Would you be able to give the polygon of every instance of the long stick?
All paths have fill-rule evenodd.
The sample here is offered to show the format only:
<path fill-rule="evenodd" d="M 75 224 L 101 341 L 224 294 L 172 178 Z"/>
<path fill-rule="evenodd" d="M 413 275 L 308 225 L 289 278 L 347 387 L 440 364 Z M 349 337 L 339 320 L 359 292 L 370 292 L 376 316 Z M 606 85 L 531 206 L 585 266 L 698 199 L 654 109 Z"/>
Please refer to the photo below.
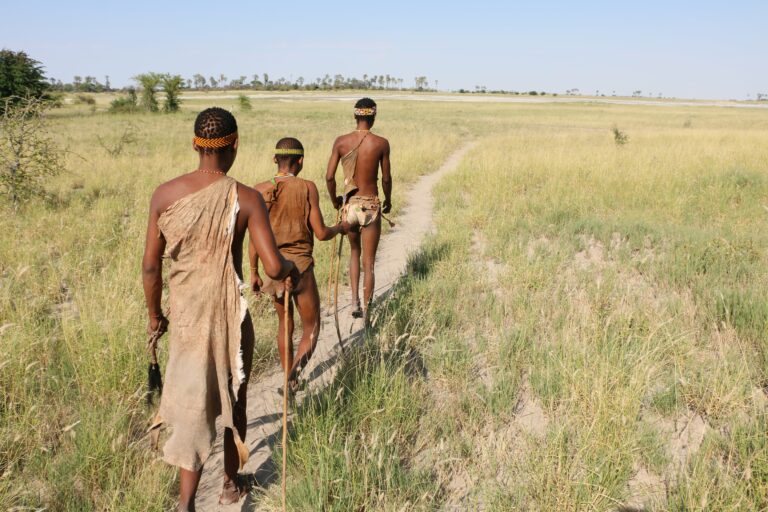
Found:
<path fill-rule="evenodd" d="M 288 403 L 288 386 L 290 366 L 289 363 L 289 345 L 288 341 L 289 331 L 289 312 L 290 302 L 289 293 L 286 287 L 284 291 L 284 375 L 283 398 L 283 422 L 282 445 L 282 506 L 284 512 L 287 510 L 286 505 L 287 489 L 286 484 L 287 462 L 287 425 Z"/>
<path fill-rule="evenodd" d="M 342 352 L 344 352 L 345 349 L 340 330 L 338 311 L 338 298 L 339 278 L 340 264 L 343 246 L 344 235 L 342 234 L 340 238 L 338 250 L 338 255 L 336 261 L 335 277 L 334 296 L 334 318 L 337 335 Z"/>
<path fill-rule="evenodd" d="M 337 241 L 335 236 L 332 241 L 332 246 L 330 262 L 328 282 L 327 301 L 328 307 L 330 308 L 332 304 L 332 292 L 334 269 L 334 259 L 336 251 L 336 245 Z M 340 222 L 341 211 L 339 208 L 336 215 L 336 225 Z"/>

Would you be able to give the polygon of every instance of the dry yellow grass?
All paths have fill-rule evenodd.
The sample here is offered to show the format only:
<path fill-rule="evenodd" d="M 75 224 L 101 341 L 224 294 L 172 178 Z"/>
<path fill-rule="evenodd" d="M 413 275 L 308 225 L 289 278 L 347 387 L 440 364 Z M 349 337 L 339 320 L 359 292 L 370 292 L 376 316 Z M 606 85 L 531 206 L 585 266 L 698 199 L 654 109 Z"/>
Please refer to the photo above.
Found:
<path fill-rule="evenodd" d="M 759 509 L 768 506 L 768 448 L 765 442 L 766 329 L 768 306 L 764 225 L 768 164 L 768 117 L 763 111 L 659 106 L 461 104 L 383 101 L 377 131 L 392 140 L 396 194 L 419 174 L 434 170 L 463 137 L 480 141 L 459 170 L 438 187 L 438 231 L 414 263 L 414 270 L 383 313 L 385 321 L 336 387 L 297 421 L 290 494 L 296 509 L 313 510 L 320 495 L 328 511 L 361 507 L 388 510 L 483 506 L 495 510 L 608 510 L 629 503 L 654 509 Z M 155 185 L 196 166 L 190 140 L 194 112 L 211 103 L 189 101 L 179 115 L 110 116 L 76 106 L 56 113 L 52 126 L 69 151 L 69 172 L 50 184 L 55 199 L 0 218 L 0 385 L 4 391 L 0 419 L 0 508 L 28 506 L 62 510 L 163 510 L 172 502 L 173 472 L 146 452 L 143 431 L 148 415 L 142 402 L 145 363 L 143 298 L 138 273 L 149 196 Z M 305 175 L 320 182 L 333 137 L 351 128 L 350 106 L 339 102 L 257 100 L 251 112 L 238 114 L 243 143 L 232 175 L 247 184 L 265 180 L 273 170 L 269 150 L 282 135 L 298 136 L 307 148 Z M 266 303 L 250 301 L 258 321 L 258 370 L 274 364 L 274 320 Z M 138 139 L 114 159 L 99 144 L 113 145 L 130 123 Z M 317 247 L 319 280 L 325 283 L 327 248 Z M 629 143 L 618 148 L 610 131 L 614 124 L 629 135 Z M 416 355 L 426 368 L 427 380 L 412 369 Z M 689 440 L 686 451 L 674 438 Z M 270 506 L 270 493 L 258 506 Z M 338 387 L 349 391 L 338 401 Z"/>

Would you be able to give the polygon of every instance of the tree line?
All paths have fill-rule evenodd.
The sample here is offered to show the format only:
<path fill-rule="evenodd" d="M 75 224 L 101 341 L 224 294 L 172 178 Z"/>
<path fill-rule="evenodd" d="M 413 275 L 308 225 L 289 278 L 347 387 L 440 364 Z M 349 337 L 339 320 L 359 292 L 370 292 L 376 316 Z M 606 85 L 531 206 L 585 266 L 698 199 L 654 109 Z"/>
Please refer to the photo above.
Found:
<path fill-rule="evenodd" d="M 267 73 L 249 75 L 241 75 L 235 78 L 230 78 L 223 74 L 205 76 L 198 73 L 189 78 L 184 78 L 179 75 L 167 75 L 180 78 L 180 89 L 203 91 L 231 89 L 277 91 L 304 90 L 338 90 L 343 89 L 433 91 L 437 89 L 438 81 L 431 82 L 426 76 L 415 76 L 412 82 L 406 83 L 405 79 L 387 74 L 377 75 L 363 74 L 362 78 L 354 77 L 346 77 L 340 74 L 332 75 L 328 74 L 308 80 L 301 76 L 294 80 L 282 77 L 274 79 Z M 102 83 L 95 76 L 74 76 L 72 82 L 63 82 L 57 79 L 49 79 L 49 87 L 52 91 L 92 93 L 113 91 L 108 74 Z M 159 73 L 144 73 L 134 78 L 138 86 L 143 87 L 141 77 L 145 75 L 166 75 Z"/>

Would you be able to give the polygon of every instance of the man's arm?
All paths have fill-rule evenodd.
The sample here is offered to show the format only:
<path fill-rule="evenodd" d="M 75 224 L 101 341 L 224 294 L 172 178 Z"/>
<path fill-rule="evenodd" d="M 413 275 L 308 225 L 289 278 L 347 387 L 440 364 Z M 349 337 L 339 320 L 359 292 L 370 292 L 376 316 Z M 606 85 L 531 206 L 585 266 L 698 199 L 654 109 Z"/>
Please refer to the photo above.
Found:
<path fill-rule="evenodd" d="M 248 230 L 250 242 L 254 249 L 249 248 L 249 257 L 252 250 L 260 258 L 266 274 L 274 280 L 283 280 L 295 271 L 295 266 L 291 261 L 284 259 L 278 250 L 274 236 L 270 226 L 269 219 L 265 204 L 260 194 L 256 190 L 243 185 L 238 191 L 243 201 L 251 206 L 248 218 Z"/>
<path fill-rule="evenodd" d="M 331 239 L 339 233 L 343 232 L 343 228 L 341 223 L 334 226 L 329 227 L 325 225 L 321 210 L 319 204 L 319 193 L 316 186 L 313 182 L 309 182 L 309 194 L 310 210 L 309 219 L 310 225 L 318 240 L 324 241 Z"/>
<path fill-rule="evenodd" d="M 385 140 L 385 145 L 381 159 L 382 181 L 382 186 L 384 191 L 385 199 L 382 209 L 383 213 L 388 214 L 391 209 L 392 180 L 390 160 L 390 149 L 389 142 Z"/>
<path fill-rule="evenodd" d="M 166 242 L 162 236 L 157 225 L 159 214 L 158 204 L 160 199 L 157 189 L 152 197 L 146 235 L 145 250 L 142 262 L 142 275 L 145 297 L 149 319 L 147 332 L 151 333 L 159 329 L 164 330 L 167 323 L 161 308 L 162 292 L 162 256 L 165 250 Z"/>
<path fill-rule="evenodd" d="M 326 185 L 332 203 L 336 209 L 340 209 L 341 205 L 336 194 L 336 184 L 335 175 L 340 159 L 338 147 L 339 138 L 338 137 L 334 143 L 331 156 L 328 163 L 326 175 Z"/>
<path fill-rule="evenodd" d="M 253 292 L 259 292 L 263 284 L 258 271 L 258 254 L 254 242 L 249 235 L 249 251 L 250 273 L 251 288 Z"/>

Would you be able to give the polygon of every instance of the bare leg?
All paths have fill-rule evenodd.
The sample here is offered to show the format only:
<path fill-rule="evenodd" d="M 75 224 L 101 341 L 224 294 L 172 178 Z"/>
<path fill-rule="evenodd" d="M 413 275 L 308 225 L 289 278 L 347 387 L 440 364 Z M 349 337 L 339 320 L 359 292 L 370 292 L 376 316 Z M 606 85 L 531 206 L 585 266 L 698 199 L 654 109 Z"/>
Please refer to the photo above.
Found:
<path fill-rule="evenodd" d="M 317 285 L 313 270 L 311 269 L 303 274 L 302 281 L 300 286 L 301 290 L 295 297 L 295 301 L 302 324 L 302 335 L 293 364 L 290 377 L 294 384 L 297 378 L 296 372 L 299 367 L 304 367 L 315 349 L 319 333 L 320 325 L 319 317 L 320 315 L 320 299 Z"/>
<path fill-rule="evenodd" d="M 349 231 L 348 236 L 350 247 L 350 262 L 349 267 L 350 279 L 350 283 L 352 294 L 352 301 L 353 307 L 359 303 L 359 287 L 360 267 L 361 245 L 361 236 L 359 231 Z"/>
<path fill-rule="evenodd" d="M 279 320 L 279 324 L 277 342 L 280 355 L 281 367 L 285 368 L 287 363 L 288 368 L 293 367 L 293 342 L 292 344 L 294 329 L 294 312 L 293 303 L 289 300 L 288 339 L 288 354 L 285 353 L 285 346 L 283 339 L 285 330 L 284 319 L 284 309 L 283 298 L 274 298 L 274 306 Z"/>
<path fill-rule="evenodd" d="M 195 512 L 195 496 L 202 473 L 202 468 L 198 471 L 190 471 L 182 468 L 180 471 L 180 490 L 179 503 L 177 507 L 177 511 L 182 512 Z"/>
<path fill-rule="evenodd" d="M 245 381 L 239 388 L 237 398 L 233 408 L 233 423 L 241 440 L 245 441 L 247 426 L 247 417 L 246 413 L 247 399 L 247 386 L 251 370 L 253 353 L 254 339 L 253 328 L 250 315 L 246 315 L 242 328 L 243 369 L 245 374 Z M 238 502 L 247 489 L 238 484 L 237 478 L 240 460 L 232 429 L 224 428 L 224 478 L 222 494 L 220 498 L 220 504 L 229 504 Z"/>
<path fill-rule="evenodd" d="M 363 307 L 366 312 L 372 300 L 375 284 L 375 259 L 381 233 L 381 217 L 379 216 L 373 223 L 363 228 L 361 235 L 362 239 L 364 280 L 363 297 Z"/>

